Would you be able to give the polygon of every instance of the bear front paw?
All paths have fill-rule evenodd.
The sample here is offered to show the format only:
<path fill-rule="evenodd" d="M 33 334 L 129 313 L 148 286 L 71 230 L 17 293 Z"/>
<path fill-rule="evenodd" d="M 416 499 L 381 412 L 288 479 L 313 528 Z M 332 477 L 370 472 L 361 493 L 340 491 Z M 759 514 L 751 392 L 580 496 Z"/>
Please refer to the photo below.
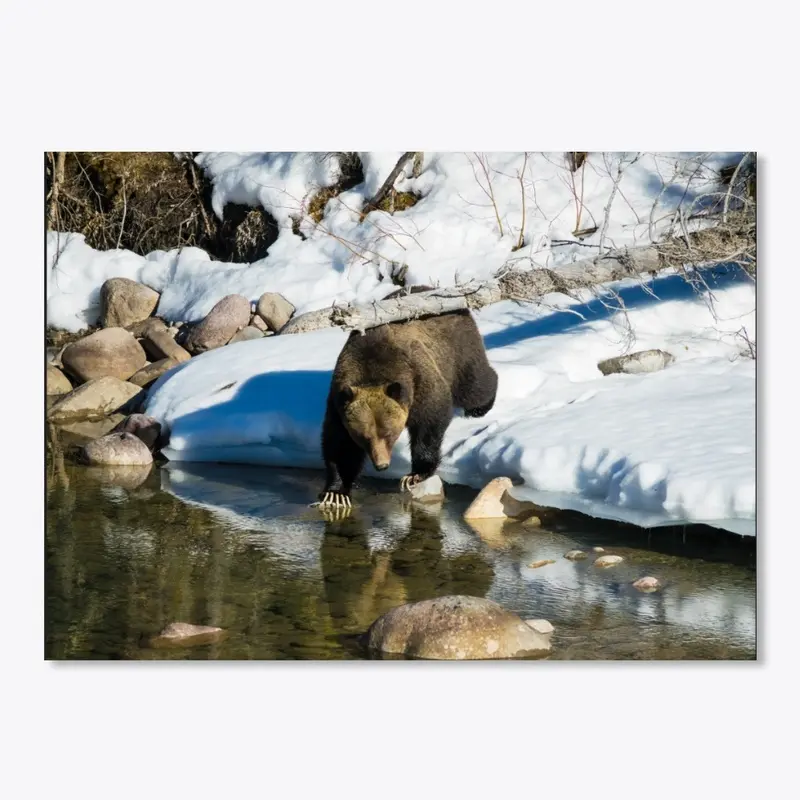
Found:
<path fill-rule="evenodd" d="M 410 492 L 412 487 L 417 484 L 422 482 L 425 478 L 418 474 L 409 474 L 402 477 L 400 483 L 401 491 L 406 491 Z"/>

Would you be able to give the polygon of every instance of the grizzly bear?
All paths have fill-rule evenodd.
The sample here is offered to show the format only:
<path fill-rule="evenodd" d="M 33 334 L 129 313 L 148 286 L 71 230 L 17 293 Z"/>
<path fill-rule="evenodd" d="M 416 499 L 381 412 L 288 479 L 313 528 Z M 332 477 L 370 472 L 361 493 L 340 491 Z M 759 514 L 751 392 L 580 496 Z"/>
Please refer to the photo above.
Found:
<path fill-rule="evenodd" d="M 494 406 L 498 382 L 497 374 L 489 364 L 481 335 L 469 311 L 462 310 L 436 316 L 382 325 L 361 333 L 352 331 L 340 354 L 333 373 L 322 431 L 322 451 L 327 473 L 325 487 L 318 497 L 322 506 L 351 507 L 350 492 L 368 454 L 376 470 L 384 470 L 390 466 L 392 449 L 404 428 L 409 430 L 412 472 L 401 479 L 401 490 L 434 475 L 439 464 L 441 445 L 455 406 L 462 408 L 467 416 L 482 417 Z M 411 292 L 427 291 L 430 287 L 417 286 Z M 386 299 L 396 297 L 407 289 L 389 294 Z"/>

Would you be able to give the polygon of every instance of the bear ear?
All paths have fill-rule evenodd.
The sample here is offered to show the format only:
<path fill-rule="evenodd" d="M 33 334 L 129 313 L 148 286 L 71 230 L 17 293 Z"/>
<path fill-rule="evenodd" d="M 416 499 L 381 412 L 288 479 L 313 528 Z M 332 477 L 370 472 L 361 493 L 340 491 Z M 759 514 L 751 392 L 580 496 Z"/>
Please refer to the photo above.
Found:
<path fill-rule="evenodd" d="M 405 387 L 400 382 L 393 382 L 386 387 L 386 392 L 387 396 L 396 401 L 402 403 L 407 403 L 408 399 L 408 393 Z"/>
<path fill-rule="evenodd" d="M 354 389 L 350 386 L 345 386 L 339 390 L 337 395 L 337 399 L 340 404 L 344 404 L 352 401 L 354 397 Z"/>

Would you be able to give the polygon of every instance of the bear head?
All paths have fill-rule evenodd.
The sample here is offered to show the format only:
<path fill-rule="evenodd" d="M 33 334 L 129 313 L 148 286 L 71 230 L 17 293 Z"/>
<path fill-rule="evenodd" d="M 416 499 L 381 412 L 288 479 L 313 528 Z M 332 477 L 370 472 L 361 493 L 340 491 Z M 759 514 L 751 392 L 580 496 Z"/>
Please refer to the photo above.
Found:
<path fill-rule="evenodd" d="M 410 405 L 410 390 L 399 381 L 384 385 L 374 386 L 344 386 L 336 394 L 336 404 L 343 423 L 352 439 L 368 454 L 376 470 L 384 470 L 390 466 L 392 449 L 407 423 Z"/>

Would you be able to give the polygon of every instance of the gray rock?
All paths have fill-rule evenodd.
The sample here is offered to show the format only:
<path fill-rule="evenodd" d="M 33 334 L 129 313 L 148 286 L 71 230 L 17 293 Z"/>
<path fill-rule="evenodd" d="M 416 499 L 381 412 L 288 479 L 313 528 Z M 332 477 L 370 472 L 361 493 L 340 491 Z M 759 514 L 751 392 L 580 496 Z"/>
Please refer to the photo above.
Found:
<path fill-rule="evenodd" d="M 229 344 L 234 344 L 238 342 L 264 338 L 264 332 L 253 326 L 248 325 L 232 337 Z"/>
<path fill-rule="evenodd" d="M 548 620 L 542 619 L 530 619 L 524 621 L 534 630 L 544 636 L 550 636 L 554 631 L 554 627 Z"/>
<path fill-rule="evenodd" d="M 146 366 L 134 374 L 129 380 L 129 382 L 142 387 L 147 387 L 168 371 L 178 365 L 178 361 L 172 358 L 163 358 Z"/>
<path fill-rule="evenodd" d="M 616 373 L 637 374 L 655 372 L 663 369 L 674 361 L 674 356 L 667 352 L 657 349 L 653 349 L 613 358 L 607 359 L 598 363 L 598 368 L 604 376 Z"/>
<path fill-rule="evenodd" d="M 61 357 L 64 368 L 82 382 L 108 376 L 126 380 L 145 365 L 147 359 L 144 351 L 133 335 L 122 328 L 116 327 L 98 331 L 65 347 Z"/>
<path fill-rule="evenodd" d="M 270 330 L 274 332 L 279 332 L 288 323 L 295 311 L 295 307 L 290 303 L 280 294 L 271 292 L 265 292 L 259 299 L 256 306 L 256 314 L 262 318 Z"/>
<path fill-rule="evenodd" d="M 185 347 L 191 354 L 197 354 L 226 345 L 238 331 L 249 324 L 250 316 L 250 301 L 240 295 L 228 295 L 218 302 L 201 322 L 192 328 L 186 338 Z"/>
<path fill-rule="evenodd" d="M 85 383 L 64 396 L 52 405 L 47 414 L 48 421 L 58 424 L 85 420 L 98 419 L 118 411 L 130 410 L 147 395 L 141 387 L 113 377 L 103 377 Z"/>
<path fill-rule="evenodd" d="M 586 552 L 579 550 L 571 550 L 564 554 L 564 558 L 574 561 L 586 559 L 588 557 Z"/>
<path fill-rule="evenodd" d="M 646 576 L 637 580 L 632 584 L 634 588 L 645 593 L 651 593 L 656 591 L 662 586 L 657 578 L 650 576 Z"/>
<path fill-rule="evenodd" d="M 136 436 L 147 446 L 150 451 L 154 450 L 160 438 L 162 428 L 160 423 L 154 418 L 145 414 L 137 413 L 129 416 L 118 424 L 111 432 L 114 433 L 131 433 Z"/>
<path fill-rule="evenodd" d="M 73 387 L 69 380 L 63 372 L 49 362 L 46 366 L 46 394 L 49 396 L 66 394 L 72 391 Z"/>
<path fill-rule="evenodd" d="M 105 328 L 112 327 L 125 327 L 144 320 L 150 317 L 157 307 L 160 295 L 152 289 L 134 281 L 124 278 L 112 278 L 105 281 L 101 288 L 101 323 Z"/>
<path fill-rule="evenodd" d="M 226 633 L 223 629 L 217 627 L 194 625 L 188 623 L 176 622 L 169 625 L 157 636 L 150 639 L 150 647 L 192 646 L 212 643 L 220 640 L 225 637 Z"/>
<path fill-rule="evenodd" d="M 156 329 L 150 330 L 142 340 L 145 349 L 151 356 L 155 362 L 164 359 L 171 359 L 177 362 L 183 362 L 191 359 L 191 354 L 171 337 L 165 328 L 162 330 Z"/>
<path fill-rule="evenodd" d="M 494 659 L 546 655 L 551 649 L 549 638 L 536 631 L 516 615 L 487 599 L 465 596 L 448 596 L 404 605 L 393 609 L 375 621 L 365 635 L 369 649 L 420 658 L 456 660 L 467 659 Z"/>
<path fill-rule="evenodd" d="M 91 465 L 124 466 L 145 466 L 152 463 L 152 455 L 146 444 L 137 436 L 129 432 L 116 433 L 112 432 L 100 438 L 87 443 L 81 450 L 81 460 L 85 463 Z"/>
<path fill-rule="evenodd" d="M 327 328 L 333 327 L 330 317 L 331 313 L 331 308 L 324 308 L 293 317 L 280 331 L 280 335 L 302 333 Z"/>

